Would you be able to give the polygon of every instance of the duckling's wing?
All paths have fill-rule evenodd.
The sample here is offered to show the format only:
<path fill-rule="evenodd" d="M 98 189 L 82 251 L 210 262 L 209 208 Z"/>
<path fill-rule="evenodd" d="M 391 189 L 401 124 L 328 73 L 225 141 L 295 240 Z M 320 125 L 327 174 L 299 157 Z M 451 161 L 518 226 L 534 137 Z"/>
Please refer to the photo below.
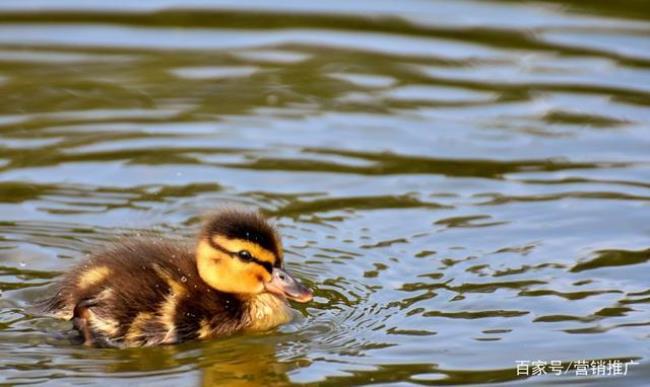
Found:
<path fill-rule="evenodd" d="M 241 324 L 242 304 L 236 297 L 218 292 L 203 282 L 197 271 L 192 248 L 155 239 L 122 240 L 114 247 L 92 257 L 65 275 L 59 283 L 56 294 L 38 304 L 44 314 L 68 320 L 80 317 L 79 313 L 75 316 L 74 309 L 83 304 L 84 320 L 75 325 L 85 335 L 85 339 L 97 345 L 112 346 L 145 346 L 175 343 L 188 340 L 226 335 L 237 331 Z"/>

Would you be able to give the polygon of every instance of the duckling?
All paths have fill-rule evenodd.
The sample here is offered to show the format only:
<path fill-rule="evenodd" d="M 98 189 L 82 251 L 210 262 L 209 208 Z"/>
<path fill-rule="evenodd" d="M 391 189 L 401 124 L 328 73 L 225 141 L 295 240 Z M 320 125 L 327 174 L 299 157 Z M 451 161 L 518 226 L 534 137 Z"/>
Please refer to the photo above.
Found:
<path fill-rule="evenodd" d="M 278 233 L 259 212 L 242 209 L 224 209 L 210 216 L 203 226 L 194 249 L 167 241 L 143 238 L 126 239 L 103 252 L 94 255 L 65 275 L 59 283 L 55 295 L 44 302 L 44 311 L 52 316 L 73 321 L 73 326 L 81 335 L 85 345 L 125 347 L 147 346 L 178 343 L 190 340 L 217 338 L 238 332 L 267 330 L 290 321 L 294 313 L 286 299 L 304 303 L 312 300 L 312 292 L 285 270 L 282 244 Z"/>

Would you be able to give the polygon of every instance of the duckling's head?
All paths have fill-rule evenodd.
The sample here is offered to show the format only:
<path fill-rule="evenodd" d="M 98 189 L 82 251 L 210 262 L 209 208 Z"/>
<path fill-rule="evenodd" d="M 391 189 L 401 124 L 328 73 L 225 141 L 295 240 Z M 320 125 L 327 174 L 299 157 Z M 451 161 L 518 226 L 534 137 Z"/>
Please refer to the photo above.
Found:
<path fill-rule="evenodd" d="M 225 209 L 214 214 L 208 218 L 200 235 L 196 254 L 198 271 L 201 278 L 211 287 L 222 292 L 231 293 L 244 297 L 248 297 L 267 292 L 301 302 L 309 302 L 312 298 L 312 292 L 285 271 L 283 263 L 283 251 L 279 235 L 259 212 L 242 209 Z"/>

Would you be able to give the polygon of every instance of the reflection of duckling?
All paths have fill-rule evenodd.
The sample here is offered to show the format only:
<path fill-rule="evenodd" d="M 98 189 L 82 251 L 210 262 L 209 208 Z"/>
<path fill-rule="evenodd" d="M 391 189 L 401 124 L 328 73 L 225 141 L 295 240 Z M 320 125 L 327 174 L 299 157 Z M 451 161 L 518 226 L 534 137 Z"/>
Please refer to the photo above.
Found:
<path fill-rule="evenodd" d="M 276 354 L 278 346 L 278 341 L 254 337 L 248 337 L 244 340 L 230 341 L 224 345 L 224 341 L 210 343 L 201 347 L 200 357 L 205 360 L 199 362 L 201 373 L 199 386 L 204 387 L 222 386 L 237 387 L 252 387 L 268 385 L 273 386 L 285 386 L 291 384 L 288 373 L 297 368 L 304 367 L 309 364 L 307 359 L 288 361 L 279 360 Z M 165 348 L 178 348 L 173 346 Z"/>
<path fill-rule="evenodd" d="M 266 330 L 289 321 L 292 314 L 285 298 L 307 303 L 312 297 L 311 292 L 287 273 L 283 268 L 283 252 L 278 234 L 259 213 L 244 210 L 228 209 L 219 212 L 208 219 L 200 235 L 195 254 L 191 249 L 152 239 L 137 239 L 127 240 L 108 250 L 92 257 L 85 263 L 75 268 L 61 280 L 57 294 L 46 302 L 46 310 L 58 318 L 73 319 L 74 327 L 82 334 L 86 345 L 131 346 L 146 346 L 217 337 L 240 331 L 257 331 Z"/>

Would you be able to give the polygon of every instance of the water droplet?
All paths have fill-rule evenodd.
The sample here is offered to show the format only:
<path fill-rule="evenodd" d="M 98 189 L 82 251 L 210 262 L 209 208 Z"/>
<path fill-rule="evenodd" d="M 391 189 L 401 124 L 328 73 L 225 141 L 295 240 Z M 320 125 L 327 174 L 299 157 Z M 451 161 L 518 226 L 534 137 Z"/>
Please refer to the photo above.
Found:
<path fill-rule="evenodd" d="M 185 283 L 186 281 L 187 283 L 187 278 L 184 276 L 181 277 L 181 282 Z"/>

